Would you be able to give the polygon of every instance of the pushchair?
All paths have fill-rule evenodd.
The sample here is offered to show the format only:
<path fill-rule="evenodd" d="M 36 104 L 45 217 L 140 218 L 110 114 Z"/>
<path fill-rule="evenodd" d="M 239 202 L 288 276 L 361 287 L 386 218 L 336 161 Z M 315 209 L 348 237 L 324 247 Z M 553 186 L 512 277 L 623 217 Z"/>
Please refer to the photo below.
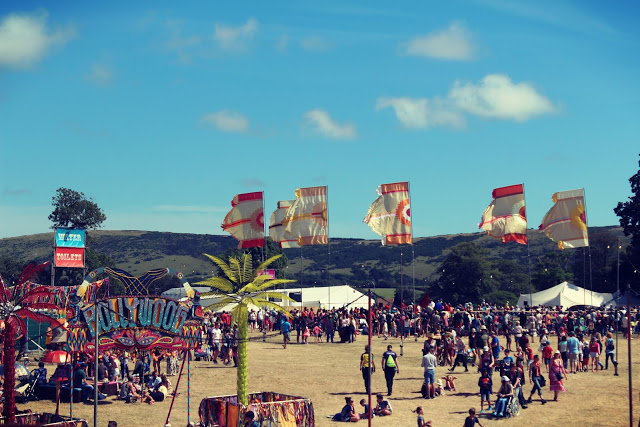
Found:
<path fill-rule="evenodd" d="M 19 382 L 15 389 L 16 400 L 22 402 L 20 403 L 25 403 L 30 400 L 38 400 L 36 393 L 36 387 L 38 378 L 35 374 L 35 369 L 30 372 L 29 376 L 23 376 L 19 378 Z"/>

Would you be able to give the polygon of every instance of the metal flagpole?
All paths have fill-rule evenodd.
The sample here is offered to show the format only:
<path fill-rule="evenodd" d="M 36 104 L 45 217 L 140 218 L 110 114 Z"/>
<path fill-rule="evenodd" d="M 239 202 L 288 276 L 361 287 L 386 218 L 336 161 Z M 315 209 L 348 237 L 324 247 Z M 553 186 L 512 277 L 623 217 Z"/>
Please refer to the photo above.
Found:
<path fill-rule="evenodd" d="M 97 406 L 98 404 L 98 369 L 99 345 L 98 304 L 97 306 L 98 292 L 95 288 L 94 297 L 95 325 L 94 330 L 94 345 L 95 349 L 94 356 L 94 427 L 98 426 Z"/>
<path fill-rule="evenodd" d="M 326 205 L 326 212 L 327 216 L 326 221 L 327 227 L 327 238 L 328 254 L 328 258 L 327 269 L 325 278 L 328 291 L 328 304 L 329 312 L 331 309 L 331 291 L 330 276 L 331 254 L 330 248 L 329 225 L 329 221 L 328 198 L 328 187 L 327 185 L 326 196 L 327 200 Z"/>
<path fill-rule="evenodd" d="M 368 426 L 371 427 L 372 419 L 372 407 L 371 409 L 372 401 L 371 387 L 372 381 L 372 356 L 371 351 L 372 339 L 371 339 L 373 331 L 372 327 L 371 298 L 371 290 L 369 287 L 368 292 L 368 325 L 369 329 L 368 340 L 368 382 L 369 386 L 367 391 L 368 397 L 368 406 L 369 410 L 367 412 Z"/>
<path fill-rule="evenodd" d="M 404 295 L 403 274 L 403 250 L 401 245 L 400 247 L 400 297 L 401 295 L 399 307 L 401 311 L 402 310 L 402 306 L 404 299 Z"/>
<path fill-rule="evenodd" d="M 614 376 L 618 376 L 618 370 L 617 365 L 618 357 L 618 346 L 619 324 L 619 305 L 620 287 L 619 283 L 620 269 L 620 248 L 621 250 L 620 242 L 620 238 L 618 238 L 617 245 L 617 281 L 616 304 L 616 316 L 615 320 L 616 330 L 615 359 L 616 363 L 614 364 L 615 370 Z"/>
<path fill-rule="evenodd" d="M 407 187 L 409 195 L 409 208 L 410 228 L 411 238 L 412 260 L 412 277 L 413 299 L 413 308 L 415 313 L 416 307 L 416 301 L 415 278 L 415 255 L 413 237 L 413 218 L 411 214 L 411 198 L 410 183 L 408 180 Z"/>
<path fill-rule="evenodd" d="M 587 248 L 583 247 L 583 304 L 586 308 L 586 249 Z"/>
<path fill-rule="evenodd" d="M 525 226 L 525 235 L 527 235 L 527 255 L 528 263 L 529 283 L 530 287 L 529 300 L 529 304 L 530 308 L 533 307 L 532 293 L 533 287 L 532 282 L 531 267 L 530 248 L 528 236 L 528 230 Z M 523 192 L 523 200 L 525 204 L 525 221 L 526 219 L 526 195 L 524 187 L 524 183 L 522 184 Z"/>
<path fill-rule="evenodd" d="M 628 330 L 627 329 L 628 361 L 628 381 L 629 403 L 629 426 L 633 427 L 633 401 L 632 394 L 633 396 L 632 381 L 632 363 L 631 340 L 632 329 L 631 324 L 631 303 L 630 299 L 631 295 L 631 287 L 629 282 L 627 285 L 627 313 L 626 311 Z"/>
<path fill-rule="evenodd" d="M 190 390 L 191 382 L 191 366 L 190 368 L 191 355 L 190 351 L 187 351 L 187 416 L 188 420 L 187 425 L 190 426 L 191 424 L 190 397 L 191 398 Z"/>

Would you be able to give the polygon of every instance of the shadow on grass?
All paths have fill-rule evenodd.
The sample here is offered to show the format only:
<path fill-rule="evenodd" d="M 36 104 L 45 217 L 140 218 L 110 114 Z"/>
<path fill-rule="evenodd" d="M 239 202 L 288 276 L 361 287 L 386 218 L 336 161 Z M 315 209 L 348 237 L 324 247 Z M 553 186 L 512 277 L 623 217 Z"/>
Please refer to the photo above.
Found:
<path fill-rule="evenodd" d="M 454 396 L 467 397 L 474 396 L 478 396 L 478 393 L 462 392 L 448 392 L 451 394 L 448 394 Z"/>
<path fill-rule="evenodd" d="M 394 378 L 394 381 L 398 381 L 413 380 L 420 380 L 424 381 L 424 378 L 417 377 L 415 378 Z"/>

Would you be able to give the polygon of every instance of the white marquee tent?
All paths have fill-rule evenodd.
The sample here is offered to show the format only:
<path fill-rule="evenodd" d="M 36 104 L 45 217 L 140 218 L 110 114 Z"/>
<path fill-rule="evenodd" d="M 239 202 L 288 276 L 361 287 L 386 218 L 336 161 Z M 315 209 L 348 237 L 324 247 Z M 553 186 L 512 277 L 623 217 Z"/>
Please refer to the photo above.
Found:
<path fill-rule="evenodd" d="M 615 297 L 610 293 L 600 293 L 590 291 L 565 281 L 565 282 L 542 291 L 531 294 L 521 294 L 518 301 L 517 305 L 523 307 L 526 301 L 529 306 L 536 306 L 540 305 L 549 306 L 562 306 L 563 309 L 567 309 L 573 306 L 580 305 L 594 306 L 598 307 L 604 304 L 609 304 Z"/>

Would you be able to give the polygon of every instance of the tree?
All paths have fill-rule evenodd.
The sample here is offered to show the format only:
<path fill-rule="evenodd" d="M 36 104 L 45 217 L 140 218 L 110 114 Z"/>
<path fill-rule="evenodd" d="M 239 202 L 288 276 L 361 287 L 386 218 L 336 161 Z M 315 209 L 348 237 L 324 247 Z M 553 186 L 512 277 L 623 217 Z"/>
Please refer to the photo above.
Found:
<path fill-rule="evenodd" d="M 212 277 L 196 284 L 212 287 L 216 291 L 206 294 L 222 298 L 220 302 L 208 307 L 207 311 L 215 311 L 229 304 L 236 304 L 232 311 L 232 318 L 238 325 L 238 348 L 237 391 L 238 399 L 243 405 L 248 405 L 248 306 L 252 304 L 264 308 L 272 309 L 287 314 L 286 310 L 273 302 L 269 301 L 269 298 L 294 301 L 286 295 L 268 290 L 276 285 L 294 282 L 296 280 L 276 279 L 271 279 L 266 275 L 257 276 L 257 272 L 266 268 L 283 255 L 277 255 L 266 260 L 254 269 L 251 254 L 245 253 L 240 257 L 228 257 L 228 263 L 217 257 L 205 254 L 210 259 L 220 268 L 225 277 Z"/>
<path fill-rule="evenodd" d="M 490 264 L 485 258 L 484 250 L 472 242 L 464 242 L 453 247 L 438 269 L 440 275 L 432 290 L 435 296 L 456 304 L 470 302 L 476 303 L 482 300 L 487 294 L 495 289 L 495 282 L 492 277 Z"/>
<path fill-rule="evenodd" d="M 276 278 L 285 278 L 285 269 L 288 265 L 288 259 L 283 250 L 275 243 L 270 239 L 266 239 L 266 245 L 264 248 L 254 247 L 246 249 L 243 252 L 235 248 L 228 249 L 223 256 L 228 259 L 232 257 L 240 258 L 243 253 L 248 253 L 251 255 L 253 262 L 253 267 L 257 267 L 263 258 L 263 253 L 267 260 L 268 259 L 277 255 L 282 255 L 278 258 L 270 265 L 270 269 L 276 270 Z"/>
<path fill-rule="evenodd" d="M 640 170 L 629 179 L 632 194 L 627 201 L 618 203 L 614 210 L 615 214 L 619 217 L 619 221 L 623 229 L 626 236 L 631 236 L 631 243 L 626 250 L 626 257 L 621 258 L 622 263 L 620 271 L 620 278 L 621 282 L 630 283 L 638 288 L 638 275 L 640 275 L 640 174 Z"/>
<path fill-rule="evenodd" d="M 49 215 L 48 219 L 53 222 L 52 228 L 59 227 L 67 227 L 87 229 L 92 229 L 99 228 L 106 219 L 106 216 L 96 203 L 91 200 L 86 198 L 84 194 L 67 188 L 58 188 L 52 200 L 52 204 L 54 208 L 53 212 Z"/>
<path fill-rule="evenodd" d="M 59 291 L 49 287 L 41 286 L 27 291 L 23 285 L 49 266 L 50 262 L 46 262 L 39 265 L 32 263 L 25 268 L 12 288 L 6 287 L 0 275 L 0 318 L 4 321 L 5 327 L 3 334 L 3 356 L 5 380 L 4 385 L 4 395 L 5 399 L 3 416 L 7 417 L 5 421 L 11 424 L 16 422 L 15 389 L 16 334 L 28 334 L 25 320 L 28 318 L 39 322 L 58 323 L 55 319 L 42 313 L 42 310 L 57 310 L 61 307 L 51 303 L 38 302 L 42 296 L 50 296 Z"/>
<path fill-rule="evenodd" d="M 532 276 L 532 281 L 536 290 L 543 290 L 559 284 L 565 281 L 573 281 L 573 275 L 568 266 L 571 254 L 566 251 L 554 251 L 545 254 L 537 259 Z"/>

